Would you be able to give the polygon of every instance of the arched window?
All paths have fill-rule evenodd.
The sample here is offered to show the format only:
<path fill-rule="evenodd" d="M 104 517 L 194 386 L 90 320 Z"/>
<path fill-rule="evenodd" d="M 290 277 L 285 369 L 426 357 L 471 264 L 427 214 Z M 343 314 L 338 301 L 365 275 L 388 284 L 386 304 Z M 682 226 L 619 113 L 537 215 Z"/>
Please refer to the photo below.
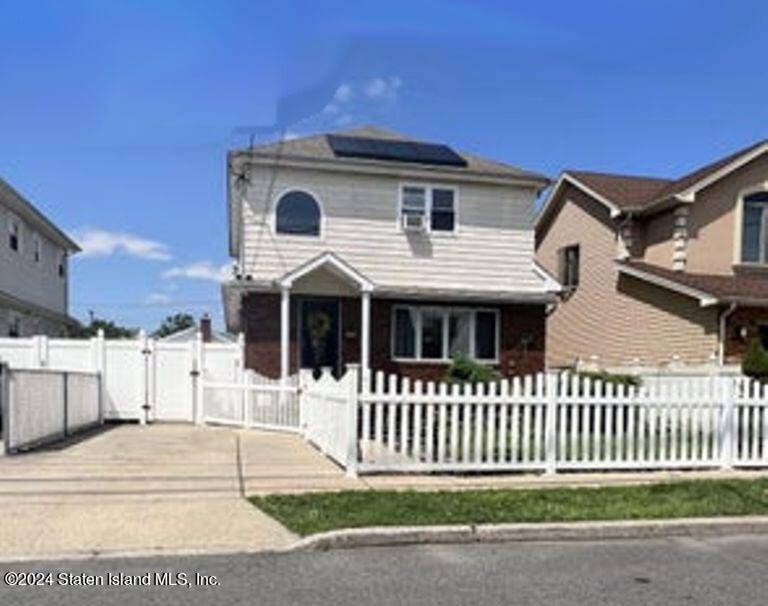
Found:
<path fill-rule="evenodd" d="M 757 192 L 744 196 L 743 201 L 742 226 L 742 243 L 741 259 L 743 263 L 768 263 L 768 192 Z"/>
<path fill-rule="evenodd" d="M 311 194 L 301 191 L 294 190 L 282 195 L 276 205 L 276 233 L 281 234 L 316 236 L 320 235 L 321 212 L 320 205 Z"/>

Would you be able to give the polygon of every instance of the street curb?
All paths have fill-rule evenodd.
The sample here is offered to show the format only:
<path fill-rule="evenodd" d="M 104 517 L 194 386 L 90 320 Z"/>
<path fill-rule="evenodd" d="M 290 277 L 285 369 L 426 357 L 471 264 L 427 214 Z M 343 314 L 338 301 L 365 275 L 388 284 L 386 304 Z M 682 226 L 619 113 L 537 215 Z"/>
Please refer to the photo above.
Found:
<path fill-rule="evenodd" d="M 310 536 L 296 542 L 288 551 L 312 551 L 363 547 L 423 544 L 450 544 L 540 541 L 589 541 L 658 538 L 687 536 L 694 537 L 709 537 L 748 534 L 768 534 L 768 516 L 752 517 L 666 519 L 662 520 L 582 522 L 570 523 L 536 523 L 391 527 L 374 527 L 331 531 Z"/>

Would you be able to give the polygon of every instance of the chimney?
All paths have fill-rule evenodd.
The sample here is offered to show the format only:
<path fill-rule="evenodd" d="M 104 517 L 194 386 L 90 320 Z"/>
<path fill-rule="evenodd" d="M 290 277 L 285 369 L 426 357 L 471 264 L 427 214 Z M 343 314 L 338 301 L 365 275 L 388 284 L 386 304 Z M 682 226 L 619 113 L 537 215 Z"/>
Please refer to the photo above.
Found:
<path fill-rule="evenodd" d="M 211 321 L 210 316 L 206 313 L 201 317 L 200 322 L 200 332 L 202 336 L 203 342 L 210 342 L 212 334 Z"/>

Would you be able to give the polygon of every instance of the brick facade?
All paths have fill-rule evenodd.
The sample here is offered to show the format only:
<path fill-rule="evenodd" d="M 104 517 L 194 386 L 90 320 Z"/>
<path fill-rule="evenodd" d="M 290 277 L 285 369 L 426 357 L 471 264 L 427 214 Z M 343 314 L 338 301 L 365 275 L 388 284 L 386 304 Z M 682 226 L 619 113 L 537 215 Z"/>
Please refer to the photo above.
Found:
<path fill-rule="evenodd" d="M 505 376 L 521 375 L 539 371 L 544 368 L 545 327 L 545 306 L 534 304 L 483 304 L 482 307 L 499 309 L 501 318 L 500 363 L 495 367 Z M 280 377 L 280 294 L 248 294 L 243 300 L 242 317 L 246 340 L 246 366 L 270 377 Z M 373 299 L 371 305 L 371 366 L 373 370 L 381 370 L 423 380 L 436 380 L 442 378 L 447 364 L 423 362 L 404 363 L 391 360 L 391 330 L 392 306 L 399 302 L 394 300 Z M 359 298 L 341 298 L 341 363 L 360 363 L 360 322 L 361 304 Z M 300 295 L 291 296 L 290 360 L 292 373 L 296 372 L 298 365 L 297 323 Z M 417 304 L 440 305 L 436 302 L 420 301 Z"/>

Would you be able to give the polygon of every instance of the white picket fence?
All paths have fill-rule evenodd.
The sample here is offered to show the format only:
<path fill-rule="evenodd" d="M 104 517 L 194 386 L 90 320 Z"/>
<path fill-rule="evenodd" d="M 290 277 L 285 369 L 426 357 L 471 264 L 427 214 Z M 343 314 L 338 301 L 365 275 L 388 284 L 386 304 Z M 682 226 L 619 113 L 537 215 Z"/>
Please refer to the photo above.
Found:
<path fill-rule="evenodd" d="M 310 372 L 302 375 L 301 392 L 303 416 L 302 420 L 305 438 L 322 452 L 353 473 L 357 465 L 357 400 L 359 384 L 358 370 L 352 369 L 337 381 L 330 373 L 324 373 L 315 379 Z"/>
<path fill-rule="evenodd" d="M 723 377 L 645 388 L 631 388 L 565 375 L 543 374 L 486 385 L 424 384 L 378 373 L 371 389 L 362 391 L 358 397 L 360 445 L 358 471 L 501 471 L 540 470 L 552 473 L 561 470 L 685 469 L 705 467 L 768 467 L 768 387 L 746 380 Z"/>

